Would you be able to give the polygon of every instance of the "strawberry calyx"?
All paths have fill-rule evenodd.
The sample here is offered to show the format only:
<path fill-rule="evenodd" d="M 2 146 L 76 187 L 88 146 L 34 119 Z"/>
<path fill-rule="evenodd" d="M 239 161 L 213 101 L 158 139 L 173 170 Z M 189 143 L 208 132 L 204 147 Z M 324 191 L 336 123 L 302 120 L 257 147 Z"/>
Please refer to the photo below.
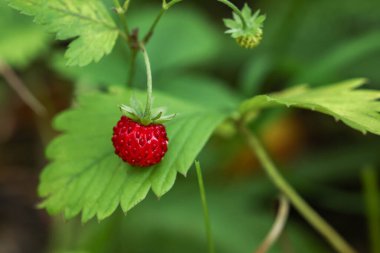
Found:
<path fill-rule="evenodd" d="M 172 114 L 166 115 L 165 113 L 166 109 L 162 107 L 153 109 L 154 110 L 150 110 L 148 114 L 145 113 L 147 112 L 142 110 L 141 104 L 137 106 L 130 106 L 123 104 L 119 106 L 120 109 L 124 115 L 141 124 L 146 126 L 152 124 L 163 124 L 173 119 L 176 115 L 177 114 Z"/>
<path fill-rule="evenodd" d="M 262 27 L 266 17 L 265 15 L 261 15 L 259 10 L 252 12 L 252 10 L 246 3 L 241 10 L 239 9 L 233 4 L 228 0 L 217 0 L 220 2 L 225 4 L 230 7 L 233 11 L 233 19 L 224 19 L 225 26 L 229 29 L 225 32 L 230 34 L 232 38 L 236 40 L 239 45 L 244 48 L 253 48 L 257 46 L 261 42 L 263 33 Z"/>

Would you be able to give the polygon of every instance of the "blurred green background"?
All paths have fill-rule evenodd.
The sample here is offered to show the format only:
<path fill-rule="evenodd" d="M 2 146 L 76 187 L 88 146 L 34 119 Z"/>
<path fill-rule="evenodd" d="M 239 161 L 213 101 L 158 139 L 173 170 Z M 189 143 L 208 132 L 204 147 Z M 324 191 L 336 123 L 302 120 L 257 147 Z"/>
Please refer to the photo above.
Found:
<path fill-rule="evenodd" d="M 39 26 L 33 24 L 31 18 L 18 14 L 1 1 L 0 6 L 0 230 L 0 253 L 78 252 L 106 253 L 137 252 L 207 252 L 201 205 L 194 169 L 187 178 L 179 178 L 173 190 L 159 200 L 152 195 L 127 215 L 119 213 L 100 223 L 95 221 L 82 225 L 79 220 L 63 221 L 62 217 L 50 217 L 43 211 L 35 208 L 39 200 L 36 193 L 39 172 L 47 162 L 44 156 L 44 148 L 57 133 L 51 127 L 51 120 L 59 112 L 71 106 L 76 95 L 94 89 L 103 89 L 110 85 L 125 85 L 128 78 L 129 52 L 120 40 L 114 51 L 98 63 L 81 68 L 67 68 L 62 55 L 68 42 L 57 42 Z M 259 47 L 251 51 L 242 49 L 225 34 L 222 19 L 231 16 L 231 11 L 215 1 L 184 1 L 165 14 L 147 48 L 152 61 L 154 88 L 177 97 L 207 106 L 221 107 L 258 94 L 280 90 L 293 85 L 303 83 L 318 86 L 353 77 L 365 77 L 369 79 L 368 87 L 378 89 L 380 84 L 380 0 L 321 0 L 317 1 L 299 0 L 257 0 L 248 4 L 268 15 L 264 28 L 264 39 Z M 254 126 L 285 175 L 306 200 L 361 252 L 371 252 L 362 174 L 366 166 L 379 167 L 380 138 L 374 135 L 363 135 L 323 115 L 299 110 L 273 110 L 264 112 Z M 241 138 L 221 128 L 210 141 L 199 156 L 204 171 L 213 231 L 218 253 L 233 253 L 253 252 L 263 239 L 274 221 L 278 192 L 261 171 L 258 161 L 253 157 Z M 324 241 L 295 211 L 291 210 L 290 218 L 284 233 L 271 252 L 334 252 Z M 132 1 L 128 19 L 131 27 L 146 31 L 160 9 L 160 1 Z M 28 107 L 6 80 L 10 72 L 14 72 L 48 111 L 44 116 L 38 116 Z M 145 84 L 145 72 L 143 62 L 140 58 L 134 85 L 142 88 Z M 112 0 L 104 0 L 111 10 Z M 244 1 L 234 1 L 236 5 L 242 6 Z"/>

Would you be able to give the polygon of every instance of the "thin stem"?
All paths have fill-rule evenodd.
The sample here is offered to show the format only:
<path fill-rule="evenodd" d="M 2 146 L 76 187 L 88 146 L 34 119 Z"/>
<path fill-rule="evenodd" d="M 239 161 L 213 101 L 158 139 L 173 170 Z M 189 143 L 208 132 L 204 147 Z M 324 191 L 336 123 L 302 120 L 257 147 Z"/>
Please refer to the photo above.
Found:
<path fill-rule="evenodd" d="M 144 37 L 142 41 L 145 44 L 147 44 L 152 36 L 157 25 L 165 12 L 169 9 L 174 5 L 182 1 L 183 0 L 173 0 L 168 3 L 167 4 L 166 0 L 163 0 L 162 7 L 162 8 L 156 17 L 154 21 L 148 31 Z"/>
<path fill-rule="evenodd" d="M 270 231 L 263 242 L 260 246 L 255 252 L 256 253 L 266 253 L 269 249 L 277 240 L 281 234 L 285 226 L 288 217 L 289 211 L 289 202 L 287 198 L 283 195 L 281 195 L 279 199 L 279 207 L 275 222 L 274 223 Z"/>
<path fill-rule="evenodd" d="M 354 253 L 356 252 L 328 223 L 305 202 L 302 198 L 282 176 L 272 161 L 261 143 L 254 134 L 249 131 L 245 126 L 241 128 L 242 133 L 246 139 L 252 151 L 256 153 L 261 163 L 267 174 L 271 180 L 276 186 L 280 190 L 285 194 L 293 205 L 308 222 L 335 248 L 337 252 L 344 253 Z"/>
<path fill-rule="evenodd" d="M 127 39 L 128 38 L 127 42 L 130 43 L 129 40 L 130 42 L 129 35 L 130 33 L 127 21 L 125 15 L 125 13 L 122 13 L 118 14 L 124 27 L 124 29 L 127 35 Z"/>
<path fill-rule="evenodd" d="M 24 102 L 26 104 L 34 111 L 37 115 L 42 116 L 46 115 L 47 111 L 47 110 L 42 104 L 27 88 L 23 82 L 13 70 L 11 67 L 4 62 L 0 60 L 0 73 L 7 82 L 11 88 L 15 91 Z"/>
<path fill-rule="evenodd" d="M 241 20 L 243 25 L 243 29 L 245 29 L 247 26 L 247 24 L 244 18 L 244 17 L 241 12 L 237 7 L 237 6 L 230 2 L 231 1 L 225 0 L 218 0 L 219 2 L 223 3 L 232 9 L 234 13 L 238 15 Z"/>
<path fill-rule="evenodd" d="M 126 0 L 122 6 L 119 1 L 120 0 L 113 0 L 114 4 L 116 8 L 116 11 L 124 14 L 126 13 L 129 7 L 130 1 L 131 0 Z"/>
<path fill-rule="evenodd" d="M 119 30 L 119 34 L 127 43 L 129 47 L 129 36 L 123 31 L 119 29 L 118 32 Z"/>
<path fill-rule="evenodd" d="M 119 1 L 120 0 L 114 0 L 114 6 L 115 4 L 116 11 L 119 16 L 121 22 L 124 29 L 124 31 L 121 31 L 120 34 L 127 43 L 130 50 L 131 51 L 130 60 L 128 75 L 127 86 L 131 89 L 135 73 L 136 63 L 136 59 L 139 48 L 138 41 L 138 30 L 136 29 L 131 32 L 133 33 L 130 33 L 129 27 L 125 15 L 129 7 L 130 1 L 131 0 L 126 0 L 123 5 L 122 7 Z"/>
<path fill-rule="evenodd" d="M 122 37 L 126 40 L 129 46 L 130 47 L 131 47 L 130 36 L 130 32 L 128 26 L 127 20 L 126 19 L 125 14 L 129 5 L 129 1 L 125 1 L 127 2 L 123 4 L 125 5 L 123 6 L 122 7 L 119 1 L 120 0 L 114 0 L 114 3 L 116 12 L 118 15 L 124 29 L 125 33 L 124 32 L 120 33 Z"/>
<path fill-rule="evenodd" d="M 147 99 L 146 106 L 144 114 L 144 118 L 146 119 L 150 119 L 151 114 L 152 102 L 152 78 L 151 67 L 149 57 L 147 52 L 143 43 L 140 43 L 140 47 L 143 53 L 145 63 L 146 67 L 147 79 Z"/>
<path fill-rule="evenodd" d="M 124 15 L 127 10 L 129 6 L 130 0 L 126 0 L 122 9 L 118 0 L 114 0 L 116 8 L 120 7 L 123 11 L 122 15 L 118 12 L 121 19 L 125 27 L 127 35 L 127 42 L 129 47 L 131 51 L 130 66 L 128 81 L 127 83 L 128 87 L 132 86 L 133 79 L 136 66 L 136 58 L 139 50 L 141 49 L 144 53 L 144 57 L 147 68 L 147 74 L 151 76 L 148 79 L 148 91 L 147 106 L 145 112 L 145 118 L 149 118 L 151 113 L 152 99 L 152 92 L 151 73 L 149 59 L 144 46 L 148 43 L 152 36 L 154 31 L 165 11 L 175 4 L 182 0 L 173 0 L 167 4 L 165 0 L 163 2 L 162 8 L 149 29 L 147 33 L 144 37 L 140 43 L 138 36 L 138 29 L 134 29 L 130 34 L 128 27 L 127 22 Z"/>
<path fill-rule="evenodd" d="M 114 4 L 117 9 L 122 9 L 122 7 L 119 1 L 120 0 L 113 0 Z"/>
<path fill-rule="evenodd" d="M 127 85 L 130 89 L 132 86 L 132 84 L 134 79 L 136 67 L 136 62 L 138 53 L 141 48 L 140 49 L 140 44 L 138 40 L 139 30 L 135 28 L 129 36 L 129 40 L 130 58 L 129 66 L 128 77 Z"/>
<path fill-rule="evenodd" d="M 125 12 L 128 10 L 130 4 L 130 0 L 126 0 L 123 5 L 123 8 Z"/>
<path fill-rule="evenodd" d="M 134 49 L 131 50 L 130 65 L 129 65 L 130 67 L 128 73 L 128 79 L 127 84 L 130 89 L 131 89 L 134 78 L 136 66 L 136 60 L 138 51 Z"/>
<path fill-rule="evenodd" d="M 147 44 L 152 36 L 156 27 L 166 10 L 162 8 L 159 13 L 156 17 L 154 21 L 146 34 L 142 40 L 144 44 Z"/>
<path fill-rule="evenodd" d="M 212 237 L 211 225 L 210 224 L 209 214 L 206 196 L 202 173 L 199 161 L 196 161 L 195 164 L 198 181 L 202 205 L 203 208 L 204 220 L 206 230 L 208 246 L 208 252 L 211 253 L 215 253 L 215 249 L 214 244 Z"/>
<path fill-rule="evenodd" d="M 369 167 L 362 170 L 362 178 L 363 190 L 365 201 L 367 214 L 368 224 L 371 246 L 371 253 L 380 253 L 380 202 L 380 191 L 378 181 L 378 173 L 373 167 Z"/>

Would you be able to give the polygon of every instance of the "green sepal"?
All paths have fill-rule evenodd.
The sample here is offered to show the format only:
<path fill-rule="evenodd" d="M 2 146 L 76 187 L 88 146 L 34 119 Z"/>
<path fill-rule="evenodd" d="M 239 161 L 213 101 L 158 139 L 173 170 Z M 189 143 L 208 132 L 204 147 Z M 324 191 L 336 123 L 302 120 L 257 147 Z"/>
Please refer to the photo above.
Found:
<path fill-rule="evenodd" d="M 171 114 L 169 115 L 163 116 L 158 119 L 153 121 L 153 123 L 160 124 L 162 124 L 168 122 L 174 118 L 175 118 L 177 114 Z"/>
<path fill-rule="evenodd" d="M 152 118 L 153 121 L 158 120 L 160 117 L 161 119 L 161 117 L 163 113 L 161 110 L 156 116 Z"/>
<path fill-rule="evenodd" d="M 148 114 L 150 115 L 145 115 L 142 105 L 139 100 L 135 99 L 137 98 L 133 96 L 131 96 L 130 103 L 130 105 L 121 104 L 119 107 L 123 114 L 127 116 L 137 122 L 144 125 L 157 124 L 162 124 L 167 122 L 173 119 L 176 115 L 176 114 L 165 115 L 166 109 L 165 107 L 161 107 L 155 108 Z"/>
<path fill-rule="evenodd" d="M 248 48 L 252 48 L 257 46 L 261 42 L 263 32 L 262 28 L 266 17 L 265 15 L 260 15 L 260 9 L 253 13 L 250 7 L 246 4 L 245 4 L 241 11 L 234 6 L 233 19 L 223 19 L 224 23 L 227 28 L 226 33 L 230 34 L 232 38 L 234 38 L 241 47 Z M 231 3 L 227 4 L 231 7 Z"/>
<path fill-rule="evenodd" d="M 136 111 L 138 115 L 143 115 L 144 109 L 142 103 L 137 99 L 135 95 L 132 95 L 130 99 L 130 104 L 132 108 Z"/>
<path fill-rule="evenodd" d="M 140 117 L 138 112 L 132 107 L 125 105 L 120 105 L 119 107 L 123 114 L 128 117 L 136 121 L 138 121 Z"/>

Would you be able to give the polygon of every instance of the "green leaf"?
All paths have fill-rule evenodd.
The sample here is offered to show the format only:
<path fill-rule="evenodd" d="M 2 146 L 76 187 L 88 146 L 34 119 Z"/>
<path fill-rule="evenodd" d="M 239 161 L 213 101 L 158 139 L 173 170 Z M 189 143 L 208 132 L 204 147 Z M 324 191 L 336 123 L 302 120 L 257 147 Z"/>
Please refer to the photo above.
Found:
<path fill-rule="evenodd" d="M 380 135 L 380 102 L 376 99 L 380 99 L 380 91 L 372 90 L 356 89 L 365 83 L 365 79 L 352 79 L 340 83 L 334 84 L 319 88 L 311 89 L 306 86 L 298 86 L 280 93 L 276 93 L 271 95 L 263 95 L 257 96 L 242 103 L 240 110 L 243 114 L 253 110 L 258 110 L 262 108 L 279 105 L 291 106 L 316 111 L 333 116 L 336 120 L 340 120 L 347 125 L 364 133 L 369 132 Z"/>
<path fill-rule="evenodd" d="M 105 55 L 111 53 L 118 35 L 118 30 L 114 22 L 107 11 L 107 10 L 100 0 L 21 0 L 8 0 L 9 4 L 14 8 L 19 10 L 25 14 L 34 16 L 36 23 L 44 25 L 49 31 L 57 33 L 57 39 L 61 40 L 74 39 L 66 52 L 67 64 L 72 65 L 84 66 L 94 61 L 97 62 Z"/>
<path fill-rule="evenodd" d="M 155 92 L 155 104 L 167 107 L 169 113 L 177 113 L 176 118 L 166 124 L 169 140 L 169 149 L 164 159 L 158 165 L 148 168 L 134 168 L 123 162 L 114 152 L 111 140 L 113 127 L 119 119 L 121 115 L 117 106 L 130 100 L 131 92 L 115 88 L 108 94 L 97 93 L 79 96 L 79 107 L 65 112 L 58 117 L 55 122 L 55 127 L 65 133 L 54 140 L 47 149 L 47 156 L 52 161 L 43 171 L 39 188 L 40 195 L 45 198 L 41 206 L 46 208 L 51 213 L 64 212 L 67 219 L 73 217 L 82 211 L 82 220 L 87 221 L 96 215 L 99 221 L 111 215 L 120 204 L 125 213 L 145 198 L 150 189 L 159 197 L 165 194 L 173 186 L 178 172 L 185 175 L 199 152 L 205 144 L 213 131 L 223 120 L 226 116 L 222 112 L 184 103 Z M 140 99 L 144 99 L 144 94 L 136 91 L 132 93 Z"/>
<path fill-rule="evenodd" d="M 205 14 L 198 9 L 189 7 L 181 10 L 181 5 L 179 5 L 167 12 L 159 23 L 147 47 L 152 65 L 153 76 L 158 76 L 165 72 L 172 73 L 179 69 L 192 67 L 195 65 L 203 65 L 212 60 L 220 57 L 223 41 L 222 36 L 207 18 Z M 52 60 L 52 64 L 56 71 L 71 79 L 81 82 L 87 82 L 92 85 L 104 84 L 106 85 L 125 84 L 128 79 L 128 72 L 130 57 L 126 49 L 125 43 L 117 43 L 111 54 L 103 58 L 100 62 L 87 65 L 83 68 L 75 67 L 68 67 L 64 65 L 63 57 L 56 55 Z M 140 34 L 147 32 L 156 15 L 159 10 L 160 6 L 154 8 L 142 7 L 136 12 L 128 13 L 128 20 L 130 23 L 130 27 L 139 27 Z M 146 78 L 144 62 L 140 54 L 137 63 L 135 81 L 132 86 L 137 88 L 139 84 L 144 83 Z"/>
<path fill-rule="evenodd" d="M 92 63 L 88 65 L 83 67 L 71 66 L 66 66 L 64 57 L 62 53 L 57 53 L 52 57 L 51 62 L 55 71 L 67 78 L 73 80 L 77 83 L 87 83 L 92 86 L 101 84 L 103 85 L 126 84 L 128 77 L 129 59 L 129 55 L 127 54 L 125 46 L 120 43 L 116 43 L 114 50 L 108 55 L 104 57 L 97 63 Z"/>
<path fill-rule="evenodd" d="M 31 22 L 30 18 L 22 15 L 11 9 L 4 2 L 0 2 L 0 28 L 1 32 L 0 41 L 0 59 L 13 67 L 24 67 L 32 60 L 38 56 L 42 52 L 46 49 L 49 41 L 49 36 L 39 27 Z"/>
<path fill-rule="evenodd" d="M 75 226 L 72 231 L 78 231 L 79 238 L 74 238 L 80 243 L 76 243 L 78 249 L 84 249 L 93 253 L 124 252 L 179 252 L 184 253 L 207 252 L 201 205 L 195 177 L 193 171 L 186 180 L 182 180 L 171 194 L 158 201 L 152 198 L 147 198 L 143 205 L 138 206 L 134 211 L 125 216 L 118 213 L 100 224 L 96 222 Z M 217 253 L 236 253 L 251 252 L 260 245 L 270 229 L 275 217 L 272 206 L 275 201 L 275 197 L 270 201 L 267 194 L 263 194 L 263 184 L 268 185 L 264 178 L 256 178 L 255 182 L 250 185 L 240 182 L 235 182 L 231 184 L 216 185 L 211 183 L 207 185 L 207 193 L 213 237 Z M 310 229 L 303 229 L 290 219 L 287 223 L 285 232 L 290 243 L 295 252 L 321 253 L 328 252 L 320 243 Z M 279 253 L 284 251 L 280 244 L 276 243 L 270 251 L 272 253 Z M 273 194 L 272 190 L 269 195 Z"/>

